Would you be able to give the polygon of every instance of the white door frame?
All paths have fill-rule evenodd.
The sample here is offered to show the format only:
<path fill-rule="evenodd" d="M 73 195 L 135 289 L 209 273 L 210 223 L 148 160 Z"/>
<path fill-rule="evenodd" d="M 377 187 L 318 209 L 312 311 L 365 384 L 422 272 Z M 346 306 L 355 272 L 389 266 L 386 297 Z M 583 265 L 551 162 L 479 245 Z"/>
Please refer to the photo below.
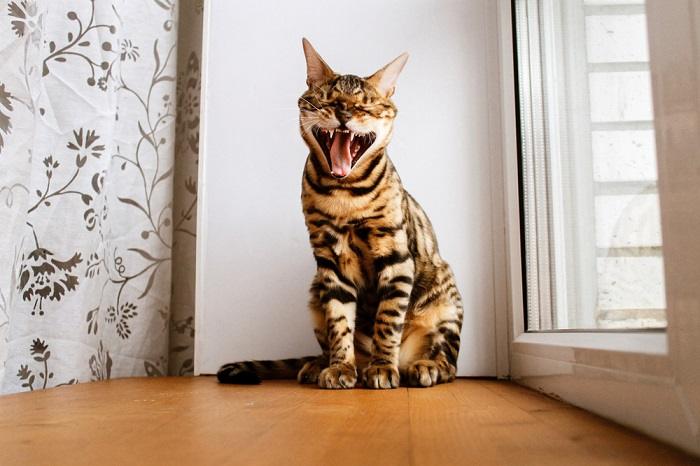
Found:
<path fill-rule="evenodd" d="M 519 382 L 646 433 L 696 454 L 700 454 L 700 253 L 697 237 L 700 226 L 700 20 L 700 6 L 692 0 L 647 0 L 648 21 L 657 146 L 668 320 L 667 332 L 554 332 L 538 333 L 525 331 L 522 279 L 518 179 L 518 156 L 511 0 L 499 0 L 498 6 L 501 53 L 502 125 L 504 138 L 502 142 L 506 241 L 507 247 L 508 295 L 511 376 Z"/>

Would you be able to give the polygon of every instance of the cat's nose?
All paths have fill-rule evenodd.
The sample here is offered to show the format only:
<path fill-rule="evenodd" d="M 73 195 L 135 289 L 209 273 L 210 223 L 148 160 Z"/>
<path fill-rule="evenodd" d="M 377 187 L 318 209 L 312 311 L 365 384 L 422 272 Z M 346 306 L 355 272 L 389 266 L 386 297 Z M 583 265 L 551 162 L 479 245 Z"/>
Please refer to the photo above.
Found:
<path fill-rule="evenodd" d="M 336 109 L 336 117 L 340 123 L 341 125 L 345 125 L 352 117 L 352 112 L 351 112 L 347 110 L 338 109 L 337 111 Z"/>

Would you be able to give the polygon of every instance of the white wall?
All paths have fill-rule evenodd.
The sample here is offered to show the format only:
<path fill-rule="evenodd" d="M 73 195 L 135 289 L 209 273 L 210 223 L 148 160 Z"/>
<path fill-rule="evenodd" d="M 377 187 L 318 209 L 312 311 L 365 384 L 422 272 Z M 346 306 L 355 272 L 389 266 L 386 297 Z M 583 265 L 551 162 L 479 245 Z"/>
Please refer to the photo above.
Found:
<path fill-rule="evenodd" d="M 494 277 L 494 243 L 491 218 L 491 159 L 489 138 L 500 138 L 500 133 L 489 127 L 489 91 L 499 78 L 488 73 L 498 48 L 486 46 L 489 30 L 488 0 L 453 1 L 435 0 L 354 1 L 350 3 L 311 1 L 275 1 L 237 2 L 210 0 L 205 36 L 204 101 L 200 181 L 197 324 L 195 372 L 212 374 L 222 362 L 252 358 L 275 358 L 319 354 L 306 308 L 308 286 L 315 270 L 300 205 L 301 176 L 307 150 L 298 134 L 296 100 L 305 87 L 305 68 L 300 39 L 306 35 L 329 64 L 338 72 L 368 75 L 405 50 L 412 55 L 398 83 L 395 99 L 399 109 L 394 138 L 388 150 L 408 190 L 420 201 L 434 223 L 443 256 L 452 264 L 464 299 L 465 313 L 459 369 L 461 375 L 492 375 L 496 374 L 495 321 L 495 290 L 502 290 L 503 277 Z"/>

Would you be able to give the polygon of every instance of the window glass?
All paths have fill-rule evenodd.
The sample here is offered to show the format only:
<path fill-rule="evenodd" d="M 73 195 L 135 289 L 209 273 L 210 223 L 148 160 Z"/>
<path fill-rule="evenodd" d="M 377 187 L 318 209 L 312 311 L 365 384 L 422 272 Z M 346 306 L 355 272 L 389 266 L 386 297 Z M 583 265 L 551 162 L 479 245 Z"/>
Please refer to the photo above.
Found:
<path fill-rule="evenodd" d="M 666 322 L 662 245 L 657 184 L 653 117 L 644 2 L 631 0 L 515 0 L 520 119 L 521 169 L 528 330 L 665 328 Z"/>

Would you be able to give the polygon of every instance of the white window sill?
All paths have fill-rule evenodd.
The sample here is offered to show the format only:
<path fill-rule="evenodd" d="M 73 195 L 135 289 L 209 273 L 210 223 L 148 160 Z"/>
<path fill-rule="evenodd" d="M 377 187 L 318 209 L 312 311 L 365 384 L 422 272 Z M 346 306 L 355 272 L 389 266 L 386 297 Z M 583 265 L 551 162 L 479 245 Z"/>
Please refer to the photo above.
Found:
<path fill-rule="evenodd" d="M 523 333 L 513 340 L 513 344 L 522 345 L 539 345 L 544 346 L 567 347 L 574 349 L 602 350 L 620 352 L 655 355 L 667 355 L 667 339 L 665 330 L 637 332 L 631 331 L 612 332 L 608 331 L 604 332 L 557 331 L 537 332 L 531 332 Z"/>
<path fill-rule="evenodd" d="M 513 374 L 515 378 L 537 374 L 567 373 L 577 368 L 596 369 L 631 374 L 643 374 L 654 377 L 668 378 L 672 374 L 668 356 L 666 332 L 662 331 L 634 332 L 626 332 L 540 332 L 524 333 L 515 338 L 511 345 L 512 355 L 515 361 Z"/>

